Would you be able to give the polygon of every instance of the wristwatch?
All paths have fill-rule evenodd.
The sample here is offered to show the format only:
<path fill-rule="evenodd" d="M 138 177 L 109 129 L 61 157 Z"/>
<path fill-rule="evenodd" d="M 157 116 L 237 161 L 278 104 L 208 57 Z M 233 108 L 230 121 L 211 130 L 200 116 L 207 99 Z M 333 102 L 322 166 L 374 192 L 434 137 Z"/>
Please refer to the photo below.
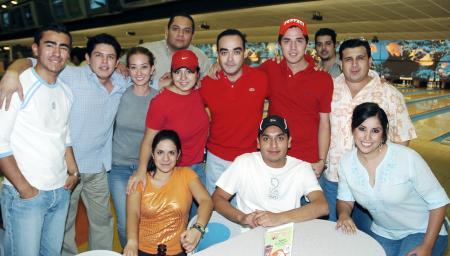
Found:
<path fill-rule="evenodd" d="M 206 231 L 204 226 L 198 223 L 196 223 L 190 228 L 193 228 L 199 231 L 199 233 L 200 231 L 202 238 L 205 233 L 205 231 Z"/>
<path fill-rule="evenodd" d="M 68 170 L 67 173 L 69 176 L 74 176 L 78 178 L 78 180 L 81 176 L 79 172 L 80 171 L 75 171 L 74 173 L 70 173 Z"/>

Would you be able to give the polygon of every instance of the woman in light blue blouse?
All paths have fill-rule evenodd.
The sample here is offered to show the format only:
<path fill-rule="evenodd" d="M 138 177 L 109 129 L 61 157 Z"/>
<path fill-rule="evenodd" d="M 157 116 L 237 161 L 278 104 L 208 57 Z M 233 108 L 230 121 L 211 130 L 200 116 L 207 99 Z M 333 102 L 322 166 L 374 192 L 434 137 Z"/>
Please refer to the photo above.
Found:
<path fill-rule="evenodd" d="M 388 120 L 384 111 L 375 103 L 364 103 L 357 106 L 354 110 L 351 125 L 356 148 L 344 156 L 340 161 L 337 209 L 338 213 L 337 227 L 348 233 L 356 233 L 356 227 L 350 216 L 355 201 L 368 210 L 374 219 L 371 228 L 371 236 L 379 242 L 386 252 L 387 256 L 408 255 L 443 255 L 448 243 L 448 237 L 444 222 L 447 205 L 450 201 L 446 193 L 433 174 L 429 167 L 417 152 L 402 145 L 387 143 Z"/>

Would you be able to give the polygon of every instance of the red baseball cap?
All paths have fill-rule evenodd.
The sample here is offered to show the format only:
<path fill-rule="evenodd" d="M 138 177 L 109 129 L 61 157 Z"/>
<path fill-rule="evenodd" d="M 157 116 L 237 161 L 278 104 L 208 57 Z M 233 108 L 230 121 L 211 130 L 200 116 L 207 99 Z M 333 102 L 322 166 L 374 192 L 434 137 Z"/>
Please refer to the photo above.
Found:
<path fill-rule="evenodd" d="M 196 55 L 190 50 L 182 49 L 184 50 L 179 50 L 174 53 L 172 57 L 171 68 L 172 71 L 175 71 L 181 68 L 186 68 L 194 72 L 196 71 L 199 66 L 198 59 Z"/>
<path fill-rule="evenodd" d="M 302 20 L 294 18 L 293 18 L 285 20 L 283 23 L 281 23 L 279 30 L 279 35 L 282 36 L 283 36 L 288 29 L 292 27 L 298 27 L 302 32 L 304 36 L 308 36 L 307 26 L 305 22 Z"/>

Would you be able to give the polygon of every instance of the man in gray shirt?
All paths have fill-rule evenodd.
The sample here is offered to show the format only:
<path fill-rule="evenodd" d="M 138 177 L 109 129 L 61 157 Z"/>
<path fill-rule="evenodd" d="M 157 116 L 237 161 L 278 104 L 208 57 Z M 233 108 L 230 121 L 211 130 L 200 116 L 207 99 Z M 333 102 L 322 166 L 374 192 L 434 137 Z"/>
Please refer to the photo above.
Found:
<path fill-rule="evenodd" d="M 195 24 L 193 18 L 187 14 L 177 14 L 170 17 L 165 32 L 165 37 L 166 39 L 158 41 L 140 44 L 139 46 L 146 48 L 151 51 L 155 58 L 155 71 L 153 75 L 153 80 L 151 84 L 152 87 L 158 90 L 163 86 L 159 86 L 160 78 L 166 73 L 170 72 L 170 67 L 172 54 L 181 49 L 187 49 L 193 51 L 196 55 L 199 61 L 200 71 L 201 77 L 203 77 L 209 69 L 211 64 L 208 58 L 203 51 L 191 44 L 192 39 L 195 32 Z M 125 63 L 125 56 L 122 56 L 121 63 Z M 125 66 L 121 66 L 120 69 L 126 68 Z"/>
<path fill-rule="evenodd" d="M 317 53 L 321 59 L 320 65 L 334 78 L 340 75 L 342 72 L 339 60 L 336 56 L 336 49 L 335 51 L 336 43 L 336 33 L 334 30 L 327 28 L 321 28 L 316 32 L 315 37 L 315 48 Z"/>

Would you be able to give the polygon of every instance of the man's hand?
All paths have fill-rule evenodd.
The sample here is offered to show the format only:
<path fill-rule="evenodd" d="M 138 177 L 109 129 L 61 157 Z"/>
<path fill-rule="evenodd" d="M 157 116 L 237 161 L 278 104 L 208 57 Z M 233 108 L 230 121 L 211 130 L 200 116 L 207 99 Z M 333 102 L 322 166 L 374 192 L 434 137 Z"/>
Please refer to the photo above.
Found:
<path fill-rule="evenodd" d="M 317 71 L 325 71 L 326 73 L 326 70 L 324 66 L 319 63 L 316 63 L 315 67 L 314 65 L 314 70 Z"/>
<path fill-rule="evenodd" d="M 39 192 L 40 191 L 31 185 L 30 184 L 27 188 L 22 191 L 19 191 L 19 194 L 22 199 L 29 199 L 35 197 Z"/>
<path fill-rule="evenodd" d="M 127 186 L 127 194 L 130 194 L 136 191 L 137 185 L 140 183 L 138 182 L 142 182 L 142 185 L 144 189 L 146 185 L 146 174 L 144 171 L 141 175 L 137 170 L 129 179 Z"/>
<path fill-rule="evenodd" d="M 16 92 L 18 92 L 19 98 L 23 101 L 24 96 L 23 95 L 23 89 L 19 81 L 19 76 L 17 73 L 13 72 L 6 72 L 0 82 L 0 109 L 4 106 L 6 111 L 10 108 L 9 107 L 11 101 L 12 95 Z"/>
<path fill-rule="evenodd" d="M 123 64 L 119 62 L 119 63 L 116 68 L 116 71 L 126 78 L 128 78 L 129 74 L 129 71 L 127 67 Z"/>
<path fill-rule="evenodd" d="M 357 230 L 356 226 L 351 217 L 346 214 L 342 214 L 337 221 L 336 229 L 340 229 L 346 234 L 356 234 L 356 230 Z"/>
<path fill-rule="evenodd" d="M 267 211 L 262 211 L 256 210 L 255 213 L 256 213 L 255 218 L 256 222 L 258 226 L 268 227 L 277 226 L 283 224 L 279 214 L 274 213 Z"/>
<path fill-rule="evenodd" d="M 207 76 L 214 80 L 218 80 L 220 77 L 219 72 L 221 71 L 221 67 L 220 67 L 219 63 L 215 62 L 217 63 L 212 64 L 210 68 L 207 73 Z"/>
<path fill-rule="evenodd" d="M 171 85 L 172 84 L 172 80 L 170 72 L 165 72 L 160 78 L 158 82 L 158 87 L 161 91 L 162 90 L 167 87 Z"/>
<path fill-rule="evenodd" d="M 73 175 L 69 175 L 66 180 L 65 183 L 64 188 L 68 190 L 70 190 L 74 189 L 79 180 L 78 176 Z"/>
<path fill-rule="evenodd" d="M 325 164 L 324 160 L 320 159 L 322 160 L 317 161 L 319 162 L 313 163 L 311 165 L 313 170 L 317 178 L 321 178 L 320 177 L 322 173 L 325 169 Z"/>
<path fill-rule="evenodd" d="M 185 250 L 188 253 L 194 250 L 196 247 L 201 238 L 201 233 L 197 229 L 191 228 L 192 229 L 185 230 L 181 235 L 181 242 L 182 246 Z"/>
<path fill-rule="evenodd" d="M 240 224 L 246 226 L 251 226 L 249 227 L 254 228 L 258 226 L 258 225 L 255 218 L 256 214 L 256 212 L 254 212 L 247 214 L 243 215 L 243 216 L 239 221 Z"/>
<path fill-rule="evenodd" d="M 415 248 L 406 255 L 409 256 L 431 256 L 432 254 L 432 247 L 425 246 L 424 244 L 420 244 L 419 246 Z"/>

